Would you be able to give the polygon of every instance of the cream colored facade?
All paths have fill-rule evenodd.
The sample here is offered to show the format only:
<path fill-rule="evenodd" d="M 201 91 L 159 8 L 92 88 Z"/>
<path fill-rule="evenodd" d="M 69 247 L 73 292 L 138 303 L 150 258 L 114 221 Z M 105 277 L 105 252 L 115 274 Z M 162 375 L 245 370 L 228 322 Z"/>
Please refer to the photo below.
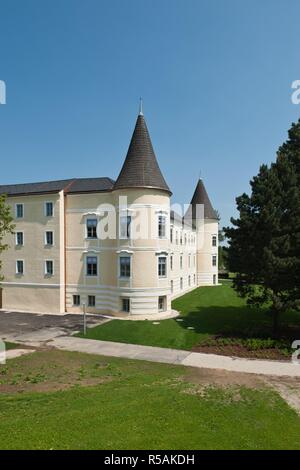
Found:
<path fill-rule="evenodd" d="M 151 187 L 110 188 L 106 190 L 94 188 L 71 193 L 67 187 L 58 191 L 9 195 L 8 202 L 15 217 L 15 234 L 7 238 L 9 249 L 2 255 L 4 280 L 3 285 L 3 308 L 9 310 L 57 313 L 82 312 L 84 305 L 89 313 L 144 315 L 170 311 L 172 299 L 200 285 L 218 285 L 217 255 L 218 249 L 218 223 L 216 219 L 203 218 L 194 224 L 183 224 L 184 218 L 171 215 L 170 190 Z M 129 221 L 130 233 L 124 236 L 122 224 L 126 217 Z M 88 232 L 91 223 L 96 224 L 96 235 Z M 17 217 L 17 205 L 22 205 L 21 217 Z M 50 202 L 53 210 L 47 215 L 47 206 Z M 51 232 L 49 245 L 46 232 Z"/>

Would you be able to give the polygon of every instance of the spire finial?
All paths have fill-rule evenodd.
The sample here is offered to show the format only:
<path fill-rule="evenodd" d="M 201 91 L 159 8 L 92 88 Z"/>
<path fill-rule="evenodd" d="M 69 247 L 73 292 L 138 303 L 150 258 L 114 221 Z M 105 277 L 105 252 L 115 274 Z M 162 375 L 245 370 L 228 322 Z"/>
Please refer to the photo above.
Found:
<path fill-rule="evenodd" d="M 142 97 L 140 97 L 139 110 L 139 115 L 142 116 L 143 116 L 143 102 Z"/>
<path fill-rule="evenodd" d="M 202 180 L 202 172 L 200 169 L 199 174 L 199 180 Z"/>

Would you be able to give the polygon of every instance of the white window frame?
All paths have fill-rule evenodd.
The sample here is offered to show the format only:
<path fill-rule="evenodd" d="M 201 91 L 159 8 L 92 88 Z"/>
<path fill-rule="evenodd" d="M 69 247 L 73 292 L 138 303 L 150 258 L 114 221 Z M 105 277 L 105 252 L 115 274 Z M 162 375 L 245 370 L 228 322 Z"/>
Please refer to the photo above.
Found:
<path fill-rule="evenodd" d="M 79 307 L 81 304 L 81 298 L 80 294 L 73 294 L 72 297 L 72 305 L 75 307 Z M 75 303 L 74 300 L 75 297 L 77 297 L 79 301 L 79 303 Z"/>
<path fill-rule="evenodd" d="M 218 235 L 214 234 L 212 236 L 212 247 L 217 247 L 218 239 L 217 241 L 217 236 Z M 215 239 L 215 243 L 214 245 L 214 241 Z"/>
<path fill-rule="evenodd" d="M 212 267 L 217 267 L 217 256 L 218 255 L 214 254 L 212 256 Z"/>
<path fill-rule="evenodd" d="M 21 220 L 19 219 L 24 219 L 25 210 L 24 203 L 15 203 L 15 218 Z M 18 217 L 17 212 L 17 208 L 18 206 L 22 206 L 22 217 Z"/>
<path fill-rule="evenodd" d="M 130 254 L 124 253 L 119 255 L 119 271 L 118 276 L 119 274 L 119 279 L 127 280 L 131 279 L 132 275 L 132 256 Z M 122 276 L 121 273 L 121 258 L 129 258 L 129 262 L 130 276 Z"/>
<path fill-rule="evenodd" d="M 131 311 L 131 301 L 130 297 L 121 297 L 121 311 L 125 313 L 130 313 Z M 129 308 L 128 310 L 124 310 L 123 307 L 123 301 L 126 301 L 124 300 L 128 301 Z"/>
<path fill-rule="evenodd" d="M 158 311 L 161 312 L 165 312 L 167 309 L 167 297 L 164 295 L 158 297 Z M 163 304 L 161 309 L 160 307 L 160 301 L 162 298 L 162 302 Z"/>
<path fill-rule="evenodd" d="M 131 239 L 132 231 L 132 216 L 129 214 L 120 214 L 119 219 L 119 239 L 125 240 L 129 240 Z M 124 235 L 123 230 L 124 226 L 122 222 L 123 218 L 124 220 L 126 217 L 126 236 Z M 128 225 L 128 219 L 130 219 L 130 223 Z"/>
<path fill-rule="evenodd" d="M 54 216 L 54 202 L 52 201 L 45 201 L 44 204 L 44 216 L 48 218 L 53 218 Z M 52 215 L 47 215 L 47 204 L 52 204 Z"/>
<path fill-rule="evenodd" d="M 173 271 L 173 255 L 170 255 L 170 270 Z"/>
<path fill-rule="evenodd" d="M 44 242 L 45 246 L 49 247 L 54 246 L 54 231 L 52 230 L 46 230 L 45 233 L 44 238 Z M 52 244 L 48 244 L 47 241 L 47 233 L 52 233 Z"/>
<path fill-rule="evenodd" d="M 163 279 L 167 278 L 167 256 L 163 255 L 159 255 L 158 258 L 158 262 L 157 269 L 158 277 L 159 279 Z M 160 259 L 164 259 L 165 261 L 165 274 L 163 275 L 159 274 L 160 260 Z"/>
<path fill-rule="evenodd" d="M 183 267 L 183 256 L 181 253 L 180 258 L 180 268 L 182 271 Z"/>
<path fill-rule="evenodd" d="M 17 259 L 16 262 L 15 269 L 16 275 L 21 276 L 23 276 L 25 273 L 25 261 L 22 259 Z M 23 272 L 18 272 L 18 262 L 22 262 L 23 270 Z"/>
<path fill-rule="evenodd" d="M 163 214 L 158 214 L 157 221 L 157 230 L 158 238 L 161 239 L 166 239 L 167 237 L 166 233 L 167 227 L 167 216 Z M 160 234 L 160 232 L 161 231 L 164 233 Z M 160 221 L 161 219 L 161 223 Z M 161 229 L 163 230 L 160 230 Z"/>
<path fill-rule="evenodd" d="M 97 255 L 92 254 L 88 254 L 87 256 L 86 254 L 85 265 L 85 276 L 89 278 L 95 278 L 99 276 L 99 259 Z M 97 265 L 97 274 L 88 274 L 88 258 L 96 258 L 97 262 L 96 267 Z"/>
<path fill-rule="evenodd" d="M 24 231 L 20 231 L 18 230 L 15 234 L 15 246 L 20 247 L 20 246 L 24 246 L 25 243 L 24 242 Z M 22 244 L 19 244 L 18 241 L 18 234 L 22 234 L 23 242 Z"/>
<path fill-rule="evenodd" d="M 54 276 L 54 260 L 52 259 L 48 259 L 44 260 L 44 275 L 47 276 L 51 277 Z M 52 273 L 48 273 L 47 270 L 47 263 L 50 262 L 52 263 Z"/>
<path fill-rule="evenodd" d="M 96 295 L 92 294 L 88 294 L 87 299 L 87 306 L 90 308 L 96 308 Z M 91 305 L 89 301 L 91 299 L 89 298 L 94 298 L 94 305 Z"/>
<path fill-rule="evenodd" d="M 96 217 L 86 217 L 85 224 L 85 238 L 88 240 L 97 240 L 98 238 L 98 218 Z M 88 228 L 87 224 L 89 220 L 97 221 L 96 222 L 96 237 L 89 237 L 88 234 Z"/>

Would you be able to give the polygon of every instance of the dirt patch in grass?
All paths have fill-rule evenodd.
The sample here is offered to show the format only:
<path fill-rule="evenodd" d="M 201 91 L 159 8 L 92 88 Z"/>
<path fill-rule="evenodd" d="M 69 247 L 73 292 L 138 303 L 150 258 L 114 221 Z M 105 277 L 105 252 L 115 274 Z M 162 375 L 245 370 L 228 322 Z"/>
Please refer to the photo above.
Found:
<path fill-rule="evenodd" d="M 115 375 L 112 366 L 101 358 L 93 357 L 60 351 L 52 351 L 51 352 L 51 361 L 48 360 L 49 355 L 39 351 L 29 356 L 23 356 L 15 360 L 11 360 L 4 366 L 0 367 L 0 394 L 6 394 L 28 392 L 45 392 L 65 390 L 75 386 L 95 386 L 113 380 Z"/>
<path fill-rule="evenodd" d="M 208 345 L 200 345 L 193 346 L 192 351 L 197 352 L 212 354 L 245 358 L 258 359 L 263 359 L 284 361 L 288 361 L 291 359 L 278 348 L 270 348 L 255 350 L 250 350 L 245 346 L 241 344 L 234 344 L 220 345 L 216 344 Z"/>
<path fill-rule="evenodd" d="M 231 387 L 232 386 L 242 386 L 255 389 L 263 387 L 265 384 L 264 378 L 258 375 L 254 374 L 241 373 L 215 369 L 197 368 L 188 368 L 188 372 L 184 376 L 184 380 L 191 383 L 206 386 Z"/>

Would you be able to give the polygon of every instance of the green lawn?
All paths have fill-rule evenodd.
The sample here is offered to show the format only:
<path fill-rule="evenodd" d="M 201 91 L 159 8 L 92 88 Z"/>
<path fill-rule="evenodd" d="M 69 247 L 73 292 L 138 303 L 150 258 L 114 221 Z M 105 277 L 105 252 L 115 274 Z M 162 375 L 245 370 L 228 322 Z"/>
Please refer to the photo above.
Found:
<path fill-rule="evenodd" d="M 189 368 L 140 361 L 126 360 L 58 351 L 42 351 L 10 361 L 5 367 L 0 369 L 0 449 L 300 449 L 300 419 L 275 392 L 267 388 L 253 389 L 235 386 L 224 389 L 213 386 L 201 387 L 195 377 L 203 372 Z"/>
<path fill-rule="evenodd" d="M 271 319 L 268 311 L 249 308 L 243 299 L 239 298 L 231 286 L 231 281 L 224 281 L 222 286 L 214 287 L 201 287 L 173 301 L 172 305 L 174 309 L 180 311 L 182 322 L 176 319 L 164 320 L 157 325 L 150 321 L 131 321 L 113 320 L 100 326 L 88 329 L 86 337 L 93 339 L 148 345 L 189 350 L 195 345 L 207 340 L 216 335 L 254 338 L 259 337 L 267 337 L 271 335 Z M 300 313 L 291 312 L 285 318 L 283 324 L 300 324 Z M 195 329 L 188 329 L 190 327 Z"/>

